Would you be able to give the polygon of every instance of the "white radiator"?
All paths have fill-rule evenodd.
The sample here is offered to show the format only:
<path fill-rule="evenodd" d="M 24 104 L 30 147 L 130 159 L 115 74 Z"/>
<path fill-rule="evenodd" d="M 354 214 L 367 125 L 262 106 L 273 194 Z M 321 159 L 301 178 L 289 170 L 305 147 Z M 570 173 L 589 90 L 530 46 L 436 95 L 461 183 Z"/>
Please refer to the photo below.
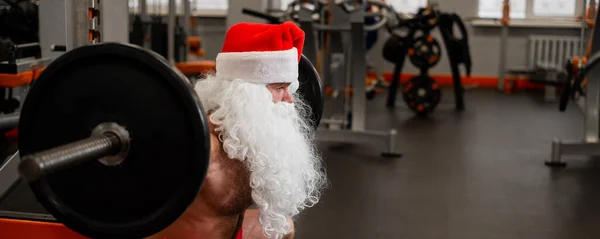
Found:
<path fill-rule="evenodd" d="M 546 69 L 562 69 L 568 58 L 580 55 L 580 37 L 540 35 L 531 35 L 528 40 L 528 46 L 529 54 L 528 65 L 530 69 L 540 67 Z"/>

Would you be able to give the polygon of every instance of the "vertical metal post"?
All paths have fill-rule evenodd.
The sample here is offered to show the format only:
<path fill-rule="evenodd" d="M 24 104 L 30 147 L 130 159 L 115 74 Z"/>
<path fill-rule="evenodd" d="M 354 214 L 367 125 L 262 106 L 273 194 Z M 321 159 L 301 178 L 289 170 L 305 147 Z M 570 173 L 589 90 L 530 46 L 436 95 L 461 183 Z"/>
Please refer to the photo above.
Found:
<path fill-rule="evenodd" d="M 72 49 L 82 46 L 87 45 L 90 43 L 89 37 L 90 21 L 88 17 L 88 12 L 92 2 L 97 0 L 90 0 L 86 1 L 72 1 L 73 32 L 73 42 Z"/>
<path fill-rule="evenodd" d="M 129 14 L 127 1 L 119 0 L 101 0 L 101 5 L 95 5 L 95 8 L 100 11 L 100 15 L 95 19 L 98 24 L 94 30 L 100 32 L 101 39 L 96 40 L 95 43 L 100 42 L 108 42 L 129 43 L 129 29 L 128 24 L 122 24 L 129 22 Z"/>
<path fill-rule="evenodd" d="M 20 161 L 19 151 L 11 156 L 7 158 L 7 159 L 0 167 L 0 202 L 2 202 L 9 194 L 12 190 L 20 181 L 20 176 L 18 172 L 18 165 Z"/>
<path fill-rule="evenodd" d="M 143 22 L 145 22 L 149 20 L 148 17 L 148 13 L 147 4 L 146 0 L 139 0 L 140 13 L 140 17 Z"/>
<path fill-rule="evenodd" d="M 582 18 L 580 38 L 580 56 L 584 56 L 585 54 L 585 34 L 587 27 L 586 15 L 587 9 L 587 1 L 589 0 L 584 0 L 582 6 Z"/>
<path fill-rule="evenodd" d="M 590 20 L 594 22 L 594 24 L 595 24 L 597 17 L 597 13 L 596 9 L 597 5 L 596 1 L 590 1 L 590 3 L 588 7 L 590 8 Z M 586 23 L 584 26 L 586 27 L 585 30 L 587 30 L 587 22 Z M 587 50 L 587 43 L 585 48 L 582 49 Z M 583 42 L 585 41 L 581 41 L 582 47 L 584 43 Z M 584 53 L 585 55 L 585 52 Z"/>
<path fill-rule="evenodd" d="M 334 97 L 330 104 L 336 107 L 329 107 L 331 117 L 340 118 L 346 120 L 348 114 L 351 110 L 349 104 L 347 103 L 349 98 L 344 90 L 348 85 L 349 70 L 351 67 L 348 54 L 346 48 L 353 48 L 349 44 L 344 45 L 343 39 L 343 35 L 349 33 L 338 29 L 349 27 L 350 16 L 341 6 L 332 4 L 330 11 L 332 17 L 329 23 L 328 38 L 326 41 L 325 50 L 322 60 L 322 78 L 325 85 L 330 85 L 334 91 Z"/>
<path fill-rule="evenodd" d="M 501 36 L 500 53 L 499 66 L 498 89 L 503 91 L 504 85 L 506 64 L 508 35 L 509 27 L 508 21 L 510 20 L 509 13 L 510 13 L 509 0 L 504 0 L 503 5 L 503 12 L 502 23 Z"/>
<path fill-rule="evenodd" d="M 366 66 L 366 47 L 364 33 L 364 12 L 362 9 L 350 13 L 351 31 L 351 36 L 352 62 L 350 66 L 351 68 L 352 86 L 354 91 L 352 99 L 352 130 L 357 131 L 365 131 L 366 111 L 366 92 L 365 88 Z"/>
<path fill-rule="evenodd" d="M 600 120 L 599 116 L 600 104 L 600 67 L 595 67 L 590 70 L 587 77 L 588 81 L 586 92 L 585 101 L 585 113 L 584 111 L 585 119 L 585 136 L 584 141 L 589 143 L 592 142 L 598 142 L 598 138 L 600 133 Z M 592 55 L 600 52 L 600 41 L 596 40 L 597 36 L 594 36 L 593 41 L 591 48 L 591 53 Z M 596 35 L 600 34 L 600 25 L 597 20 L 594 26 L 593 34 Z"/>
<path fill-rule="evenodd" d="M 397 132 L 395 129 L 391 129 L 389 133 L 390 133 L 389 138 L 388 148 L 388 152 L 387 153 L 395 154 L 396 152 L 396 142 Z"/>
<path fill-rule="evenodd" d="M 167 32 L 168 36 L 167 41 L 168 46 L 167 47 L 168 51 L 167 52 L 167 57 L 169 62 L 174 63 L 175 47 L 175 38 L 175 27 L 176 7 L 175 0 L 169 0 L 168 3 L 168 27 Z"/>
<path fill-rule="evenodd" d="M 183 25 L 185 36 L 186 38 L 192 35 L 191 32 L 191 22 L 190 24 L 191 16 L 191 11 L 190 0 L 181 0 L 183 1 L 184 9 L 184 14 Z M 183 39 L 184 41 L 183 54 L 182 52 L 183 57 L 182 58 L 185 63 L 187 61 L 188 53 L 188 43 L 187 39 Z"/>
<path fill-rule="evenodd" d="M 90 4 L 88 9 L 86 9 L 88 13 L 88 23 L 89 25 L 87 33 L 88 31 L 89 44 L 93 44 L 102 42 L 105 37 L 104 34 L 105 33 L 102 28 L 101 24 L 103 25 L 104 20 L 103 13 L 105 12 L 101 7 L 100 2 L 101 0 L 89 0 Z M 89 13 L 92 9 L 96 11 L 100 11 L 100 14 L 99 14 L 95 16 L 90 19 Z M 89 36 L 90 35 L 92 31 L 96 33 L 98 33 L 98 35 L 94 36 Z M 122 10 L 126 11 L 126 9 Z"/>
<path fill-rule="evenodd" d="M 311 62 L 315 67 L 317 63 L 317 41 L 316 43 L 317 38 L 315 35 L 314 29 L 312 25 L 311 11 L 303 7 L 302 6 L 299 12 L 299 17 L 300 27 L 304 30 L 305 34 L 305 38 L 306 40 L 304 44 L 303 53 Z"/>
<path fill-rule="evenodd" d="M 140 8 L 140 17 L 143 23 L 148 23 L 150 22 L 150 18 L 148 12 L 148 8 L 147 1 L 145 0 L 139 0 Z M 145 36 L 144 39 L 143 44 L 144 48 L 151 48 L 150 43 L 150 42 Z M 150 27 L 147 26 L 149 25 L 143 25 L 143 28 L 145 32 L 145 35 L 150 35 Z"/>

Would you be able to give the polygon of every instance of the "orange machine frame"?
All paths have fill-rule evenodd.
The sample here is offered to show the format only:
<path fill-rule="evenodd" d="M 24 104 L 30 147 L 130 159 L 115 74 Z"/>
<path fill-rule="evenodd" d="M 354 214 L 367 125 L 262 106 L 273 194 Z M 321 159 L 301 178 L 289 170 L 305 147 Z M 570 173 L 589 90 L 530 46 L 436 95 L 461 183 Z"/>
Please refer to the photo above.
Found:
<path fill-rule="evenodd" d="M 197 74 L 201 74 L 214 73 L 216 70 L 216 65 L 215 61 L 205 60 L 203 61 L 195 61 L 185 62 L 175 63 L 175 65 L 182 73 L 186 75 Z"/>
<path fill-rule="evenodd" d="M 28 220 L 0 218 L 0 238 L 13 239 L 89 239 L 71 230 L 62 224 L 58 223 L 50 222 L 32 221 Z"/>

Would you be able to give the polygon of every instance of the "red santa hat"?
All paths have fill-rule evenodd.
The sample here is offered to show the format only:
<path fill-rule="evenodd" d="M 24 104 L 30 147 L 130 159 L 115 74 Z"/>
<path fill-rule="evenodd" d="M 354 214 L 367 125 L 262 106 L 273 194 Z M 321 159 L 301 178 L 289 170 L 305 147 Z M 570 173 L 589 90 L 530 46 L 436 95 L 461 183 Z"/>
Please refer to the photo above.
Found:
<path fill-rule="evenodd" d="M 218 54 L 216 60 L 216 76 L 222 79 L 230 80 L 239 79 L 249 82 L 258 84 L 281 83 L 291 83 L 290 90 L 294 93 L 298 87 L 298 65 L 302 52 L 305 37 L 303 32 L 297 25 L 292 22 L 286 22 L 278 25 L 271 24 L 241 23 L 232 26 L 227 32 L 221 53 Z"/>

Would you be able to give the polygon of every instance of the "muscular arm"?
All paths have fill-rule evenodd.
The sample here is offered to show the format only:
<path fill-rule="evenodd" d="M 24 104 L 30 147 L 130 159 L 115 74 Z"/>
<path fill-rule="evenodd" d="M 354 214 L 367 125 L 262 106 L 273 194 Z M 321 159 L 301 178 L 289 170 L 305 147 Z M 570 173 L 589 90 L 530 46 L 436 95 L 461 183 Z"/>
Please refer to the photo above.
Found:
<path fill-rule="evenodd" d="M 145 239 L 160 239 L 167 238 L 172 239 L 213 238 L 218 238 L 229 239 L 235 232 L 236 225 L 240 216 L 226 212 L 228 204 L 223 202 L 231 199 L 236 190 L 234 186 L 237 182 L 231 181 L 231 174 L 239 174 L 238 171 L 231 172 L 229 171 L 239 169 L 241 164 L 231 163 L 235 162 L 228 158 L 224 151 L 212 124 L 210 123 L 211 157 L 207 174 L 204 184 L 199 194 L 185 212 L 172 224 L 160 232 Z M 241 214 L 246 207 L 239 210 Z"/>

